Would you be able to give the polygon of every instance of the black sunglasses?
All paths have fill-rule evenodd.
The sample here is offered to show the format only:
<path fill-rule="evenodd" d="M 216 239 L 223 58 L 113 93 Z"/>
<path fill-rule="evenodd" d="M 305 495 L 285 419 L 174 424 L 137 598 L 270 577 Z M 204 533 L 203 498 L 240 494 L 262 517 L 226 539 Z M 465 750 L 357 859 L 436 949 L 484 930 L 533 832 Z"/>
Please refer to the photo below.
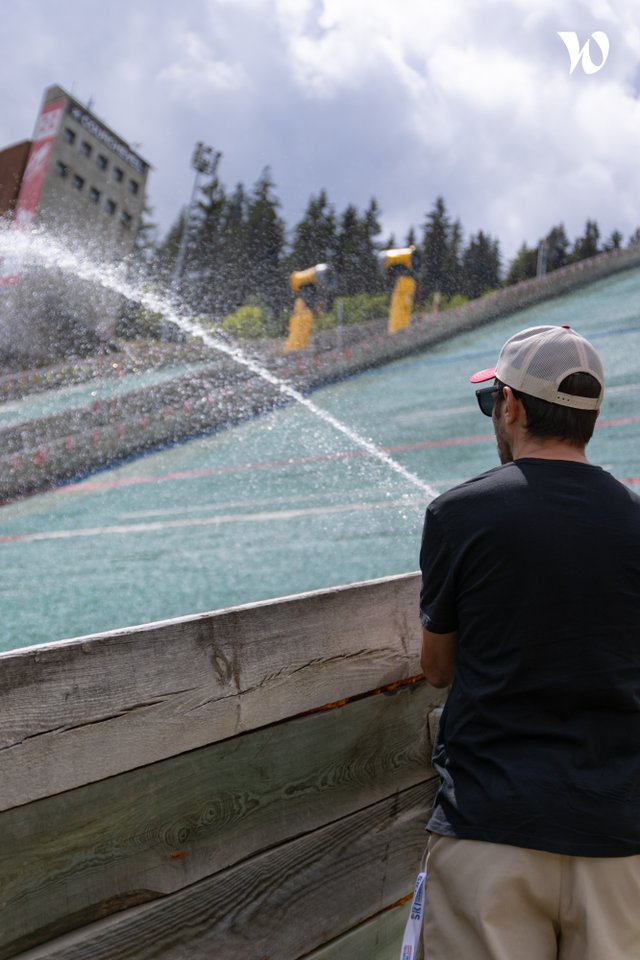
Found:
<path fill-rule="evenodd" d="M 482 413 L 488 417 L 492 417 L 495 401 L 500 392 L 501 387 L 493 385 L 476 390 L 476 395 L 479 407 Z"/>

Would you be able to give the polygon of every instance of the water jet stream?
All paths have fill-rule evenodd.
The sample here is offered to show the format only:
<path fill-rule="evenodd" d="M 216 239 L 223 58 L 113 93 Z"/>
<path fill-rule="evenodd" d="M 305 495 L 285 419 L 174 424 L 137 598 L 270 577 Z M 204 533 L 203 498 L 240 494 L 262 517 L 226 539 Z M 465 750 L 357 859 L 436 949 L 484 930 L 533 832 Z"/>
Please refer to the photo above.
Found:
<path fill-rule="evenodd" d="M 204 330 L 194 318 L 180 314 L 174 304 L 155 293 L 142 289 L 139 285 L 123 278 L 121 266 L 99 265 L 84 257 L 80 258 L 66 247 L 42 234 L 29 234 L 18 230 L 0 229 L 0 254 L 19 262 L 21 270 L 34 266 L 56 269 L 101 286 L 160 315 L 167 321 L 174 324 L 186 333 L 196 336 L 206 345 L 230 358 L 276 388 L 280 393 L 304 407 L 315 416 L 329 425 L 432 499 L 439 494 L 436 490 L 400 464 L 372 442 L 334 416 L 311 401 L 298 390 L 286 383 L 235 345 L 230 344 Z"/>

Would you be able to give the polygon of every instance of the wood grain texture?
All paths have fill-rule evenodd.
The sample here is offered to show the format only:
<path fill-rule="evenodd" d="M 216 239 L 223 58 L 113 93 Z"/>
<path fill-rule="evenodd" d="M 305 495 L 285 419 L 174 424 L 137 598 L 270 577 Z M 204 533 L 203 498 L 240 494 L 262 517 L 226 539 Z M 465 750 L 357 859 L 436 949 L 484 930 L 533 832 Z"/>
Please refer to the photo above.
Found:
<path fill-rule="evenodd" d="M 410 892 L 426 839 L 424 827 L 435 789 L 434 783 L 417 785 L 303 837 L 291 841 L 160 900 L 134 908 L 22 955 L 19 960 L 195 960 L 295 960 L 346 932 Z M 13 955 L 5 950 L 3 959 Z"/>
<path fill-rule="evenodd" d="M 0 813 L 0 883 L 0 950 L 15 941 L 37 943 L 132 905 L 174 892 L 269 848 L 316 829 L 434 776 L 430 763 L 428 730 L 429 688 L 424 682 L 265 728 L 93 784 Z"/>
<path fill-rule="evenodd" d="M 324 946 L 305 956 L 303 960 L 398 960 L 403 939 L 403 935 L 410 908 L 408 904 L 381 913 Z"/>
<path fill-rule="evenodd" d="M 7 809 L 173 756 L 397 680 L 419 674 L 418 576 L 411 574 L 274 601 L 7 653 L 0 655 L 0 709 L 3 719 L 0 735 L 0 809 Z"/>

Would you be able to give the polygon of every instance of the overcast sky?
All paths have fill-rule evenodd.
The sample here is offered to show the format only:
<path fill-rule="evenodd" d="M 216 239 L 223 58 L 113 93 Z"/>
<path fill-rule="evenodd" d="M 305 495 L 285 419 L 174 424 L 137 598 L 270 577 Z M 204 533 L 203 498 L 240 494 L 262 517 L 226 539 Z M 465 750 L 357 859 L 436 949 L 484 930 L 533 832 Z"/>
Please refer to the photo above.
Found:
<path fill-rule="evenodd" d="M 450 214 L 460 219 L 467 237 L 481 228 L 498 238 L 506 261 L 524 241 L 532 245 L 555 224 L 563 221 L 571 239 L 583 231 L 586 218 L 596 218 L 605 237 L 617 227 L 626 237 L 640 225 L 640 4 L 633 0 L 377 0 L 56 0 L 0 0 L 2 29 L 0 147 L 31 137 L 44 87 L 57 82 L 82 102 L 93 101 L 93 111 L 152 163 L 147 195 L 164 234 L 189 198 L 194 177 L 189 164 L 195 143 L 201 139 L 223 153 L 219 176 L 230 190 L 239 180 L 250 188 L 268 164 L 288 227 L 301 217 L 309 197 L 324 187 L 339 214 L 349 202 L 363 210 L 374 195 L 381 206 L 384 240 L 392 231 L 400 244 L 412 225 L 419 231 L 438 194 L 444 196 Z M 594 68 L 604 61 L 602 51 L 591 35 L 600 30 L 610 42 L 603 68 L 587 74 L 584 57 L 570 74 L 570 55 L 557 31 L 575 31 L 580 49 L 587 41 Z"/>

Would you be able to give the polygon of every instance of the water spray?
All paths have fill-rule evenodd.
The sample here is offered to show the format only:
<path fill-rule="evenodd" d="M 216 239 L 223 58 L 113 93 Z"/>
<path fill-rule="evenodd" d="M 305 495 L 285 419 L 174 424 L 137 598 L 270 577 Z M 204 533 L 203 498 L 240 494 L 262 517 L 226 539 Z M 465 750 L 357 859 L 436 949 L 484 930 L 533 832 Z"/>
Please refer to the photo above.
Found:
<path fill-rule="evenodd" d="M 283 381 L 237 346 L 233 345 L 203 329 L 194 317 L 182 315 L 171 301 L 142 288 L 124 277 L 122 267 L 97 264 L 86 258 L 80 258 L 66 247 L 41 234 L 30 234 L 17 230 L 0 229 L 0 254 L 18 262 L 21 268 L 36 266 L 59 270 L 107 289 L 162 315 L 165 321 L 174 324 L 186 333 L 196 336 L 209 347 L 226 355 L 274 387 L 283 395 L 309 410 L 312 414 L 349 439 L 368 454 L 381 462 L 432 499 L 439 494 L 436 490 L 400 464 L 372 442 L 311 401 L 298 390 Z"/>

